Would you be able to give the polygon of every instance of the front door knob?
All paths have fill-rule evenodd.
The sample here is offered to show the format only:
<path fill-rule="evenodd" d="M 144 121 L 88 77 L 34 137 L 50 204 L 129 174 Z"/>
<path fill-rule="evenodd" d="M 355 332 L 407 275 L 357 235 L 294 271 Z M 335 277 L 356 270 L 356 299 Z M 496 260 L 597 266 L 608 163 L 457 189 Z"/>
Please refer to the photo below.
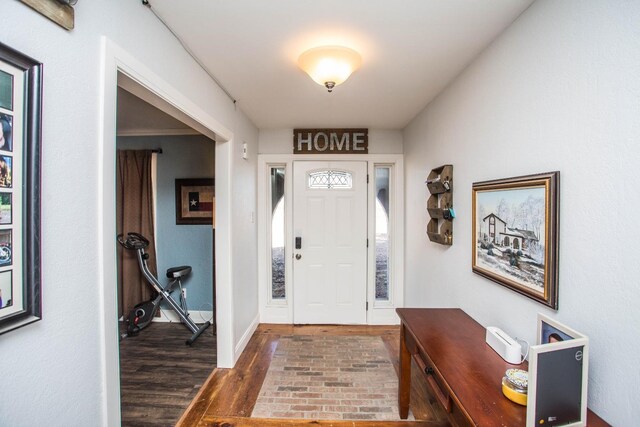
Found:
<path fill-rule="evenodd" d="M 296 260 L 300 260 L 302 256 L 301 254 L 296 254 L 295 256 Z"/>

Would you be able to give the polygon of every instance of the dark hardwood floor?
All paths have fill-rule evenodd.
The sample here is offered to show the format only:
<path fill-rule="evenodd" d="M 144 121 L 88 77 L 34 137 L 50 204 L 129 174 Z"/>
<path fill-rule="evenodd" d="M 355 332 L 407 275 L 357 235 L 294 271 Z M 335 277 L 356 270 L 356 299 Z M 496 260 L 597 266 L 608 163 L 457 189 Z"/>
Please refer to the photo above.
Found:
<path fill-rule="evenodd" d="M 184 345 L 191 333 L 181 323 L 153 323 L 136 336 L 123 339 L 120 343 L 120 364 L 122 427 L 131 427 L 174 426 L 187 408 L 216 366 L 216 338 L 213 327 L 208 328 L 191 347 Z"/>
<path fill-rule="evenodd" d="M 191 348 L 183 344 L 190 333 L 181 324 L 154 323 L 138 336 L 121 340 L 121 379 L 122 427 L 178 426 L 183 427 L 295 427 L 449 427 L 446 415 L 430 392 L 424 377 L 413 361 L 411 385 L 411 410 L 417 421 L 350 421 L 271 419 L 249 418 L 281 335 L 373 335 L 381 336 L 397 374 L 399 361 L 399 326 L 326 326 L 260 325 L 233 369 L 216 369 L 216 339 L 213 327 L 207 330 Z"/>
<path fill-rule="evenodd" d="M 381 336 L 397 373 L 398 369 L 399 339 L 399 326 L 302 326 L 261 324 L 254 334 L 234 369 L 216 369 L 209 378 L 178 423 L 179 427 L 206 426 L 234 427 L 307 426 L 362 427 L 368 426 L 389 427 L 430 427 L 448 425 L 446 414 L 427 390 L 426 382 L 416 367 L 411 371 L 415 374 L 412 379 L 411 409 L 417 421 L 406 422 L 372 421 L 331 421 L 268 419 L 250 418 L 252 412 L 280 336 L 285 335 L 371 335 Z"/>

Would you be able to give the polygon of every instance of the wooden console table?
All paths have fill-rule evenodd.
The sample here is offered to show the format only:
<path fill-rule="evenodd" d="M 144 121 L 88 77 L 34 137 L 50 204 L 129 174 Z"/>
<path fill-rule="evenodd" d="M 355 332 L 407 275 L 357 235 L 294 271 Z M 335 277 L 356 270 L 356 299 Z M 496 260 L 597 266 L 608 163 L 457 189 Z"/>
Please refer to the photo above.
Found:
<path fill-rule="evenodd" d="M 485 329 L 463 311 L 459 309 L 433 309 L 401 308 L 396 310 L 401 320 L 400 355 L 400 378 L 398 398 L 400 417 L 406 419 L 409 411 L 411 380 L 411 356 L 425 374 L 427 382 L 438 402 L 448 414 L 450 422 L 455 426 L 475 425 L 480 426 L 526 426 L 526 408 L 510 401 L 502 394 L 501 382 L 506 370 L 515 367 L 527 370 L 527 363 L 517 366 L 507 363 L 485 343 Z M 588 417 L 588 425 L 592 427 L 609 425 L 589 410 Z"/>

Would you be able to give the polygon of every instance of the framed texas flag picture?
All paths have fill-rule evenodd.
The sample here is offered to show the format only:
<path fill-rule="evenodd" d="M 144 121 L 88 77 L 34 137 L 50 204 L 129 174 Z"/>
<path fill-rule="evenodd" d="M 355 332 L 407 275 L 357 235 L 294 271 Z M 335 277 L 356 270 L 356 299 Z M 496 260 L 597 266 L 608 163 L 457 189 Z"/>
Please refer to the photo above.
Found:
<path fill-rule="evenodd" d="M 176 224 L 202 224 L 215 225 L 215 200 L 214 179 L 210 178 L 202 178 L 198 179 L 175 179 L 176 206 Z"/>

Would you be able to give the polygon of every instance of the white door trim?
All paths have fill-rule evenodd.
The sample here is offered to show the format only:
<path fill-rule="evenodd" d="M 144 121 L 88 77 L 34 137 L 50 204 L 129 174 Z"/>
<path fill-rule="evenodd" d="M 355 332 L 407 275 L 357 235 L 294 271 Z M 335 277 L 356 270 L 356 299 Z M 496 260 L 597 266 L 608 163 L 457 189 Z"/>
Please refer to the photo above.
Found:
<path fill-rule="evenodd" d="M 402 154 L 332 155 L 260 154 L 258 158 L 258 269 L 260 316 L 260 323 L 269 323 L 292 324 L 293 320 L 291 255 L 293 238 L 293 211 L 292 204 L 293 186 L 291 178 L 293 174 L 293 161 L 305 160 L 320 161 L 368 161 L 369 176 L 372 177 L 374 165 L 393 165 L 393 172 L 391 183 L 393 190 L 390 201 L 392 212 L 391 232 L 393 237 L 391 247 L 393 272 L 391 285 L 392 293 L 389 303 L 380 303 L 375 301 L 375 271 L 368 267 L 368 278 L 367 291 L 369 298 L 369 310 L 367 314 L 367 324 L 391 325 L 400 323 L 394 309 L 404 306 L 404 168 Z M 282 300 L 270 300 L 270 261 L 270 201 L 267 197 L 269 193 L 269 166 L 280 165 L 285 167 L 285 216 L 285 238 L 288 243 L 285 266 L 285 286 L 286 298 Z M 374 218 L 375 212 L 375 193 L 372 189 L 376 182 L 370 178 L 368 195 L 368 236 L 370 242 L 375 242 Z M 368 257 L 370 266 L 375 265 L 375 245 L 370 243 Z"/>
<path fill-rule="evenodd" d="M 98 199 L 99 206 L 97 254 L 100 308 L 99 342 L 102 348 L 101 373 L 101 426 L 120 426 L 119 339 L 117 316 L 116 273 L 115 162 L 116 147 L 117 75 L 122 72 L 220 137 L 216 143 L 216 197 L 218 201 L 216 208 L 216 236 L 221 245 L 216 252 L 217 304 L 218 364 L 233 366 L 234 360 L 231 267 L 231 252 L 229 231 L 231 224 L 231 187 L 230 176 L 231 166 L 230 147 L 233 137 L 233 133 L 152 71 L 149 67 L 104 36 L 101 40 L 101 72 L 99 134 L 100 142 L 96 160 L 99 168 Z"/>

